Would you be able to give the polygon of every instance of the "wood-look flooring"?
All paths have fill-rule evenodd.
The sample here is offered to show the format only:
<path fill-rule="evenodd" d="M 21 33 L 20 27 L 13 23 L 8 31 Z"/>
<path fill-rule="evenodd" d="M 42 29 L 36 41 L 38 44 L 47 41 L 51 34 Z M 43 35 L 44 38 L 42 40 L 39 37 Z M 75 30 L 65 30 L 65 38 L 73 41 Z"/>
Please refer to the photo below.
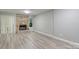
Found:
<path fill-rule="evenodd" d="M 16 34 L 0 34 L 0 49 L 73 49 L 77 47 L 74 47 L 74 46 L 64 42 L 57 40 L 53 38 L 48 37 L 35 32 L 31 32 L 23 31 L 24 32 L 20 32 Z"/>

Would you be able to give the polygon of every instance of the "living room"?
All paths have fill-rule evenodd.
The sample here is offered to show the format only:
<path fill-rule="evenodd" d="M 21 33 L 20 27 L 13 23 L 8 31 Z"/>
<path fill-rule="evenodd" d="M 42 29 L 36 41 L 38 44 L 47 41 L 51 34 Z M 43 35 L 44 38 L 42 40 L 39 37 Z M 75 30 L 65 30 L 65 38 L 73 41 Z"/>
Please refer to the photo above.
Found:
<path fill-rule="evenodd" d="M 79 48 L 79 42 L 78 38 L 79 38 L 78 34 L 78 30 L 79 28 L 77 26 L 79 21 L 77 20 L 79 19 L 78 15 L 79 10 L 69 9 L 66 10 L 62 9 L 58 10 L 60 9 L 29 9 L 31 10 L 27 9 L 28 10 L 22 9 L 0 9 L 0 43 L 1 41 L 0 45 L 1 43 L 0 48 L 3 49 L 7 49 L 5 48 L 10 49 L 55 49 L 53 48 L 58 49 L 70 49 Z"/>

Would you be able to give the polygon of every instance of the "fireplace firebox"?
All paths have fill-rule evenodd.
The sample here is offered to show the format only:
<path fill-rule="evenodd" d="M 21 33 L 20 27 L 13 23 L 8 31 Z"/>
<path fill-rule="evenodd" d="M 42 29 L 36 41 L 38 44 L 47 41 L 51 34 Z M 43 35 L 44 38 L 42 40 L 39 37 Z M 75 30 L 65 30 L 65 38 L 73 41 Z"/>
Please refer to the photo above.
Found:
<path fill-rule="evenodd" d="M 27 29 L 27 25 L 20 25 L 19 28 L 19 30 L 26 30 Z"/>

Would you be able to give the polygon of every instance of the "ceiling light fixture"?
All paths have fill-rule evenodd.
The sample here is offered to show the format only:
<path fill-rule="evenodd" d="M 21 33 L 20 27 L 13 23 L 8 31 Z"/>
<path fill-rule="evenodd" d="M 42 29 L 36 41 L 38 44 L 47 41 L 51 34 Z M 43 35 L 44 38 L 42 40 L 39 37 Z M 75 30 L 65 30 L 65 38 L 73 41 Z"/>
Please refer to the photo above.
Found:
<path fill-rule="evenodd" d="M 30 10 L 26 10 L 25 12 L 24 10 L 24 13 L 29 14 L 32 12 Z"/>

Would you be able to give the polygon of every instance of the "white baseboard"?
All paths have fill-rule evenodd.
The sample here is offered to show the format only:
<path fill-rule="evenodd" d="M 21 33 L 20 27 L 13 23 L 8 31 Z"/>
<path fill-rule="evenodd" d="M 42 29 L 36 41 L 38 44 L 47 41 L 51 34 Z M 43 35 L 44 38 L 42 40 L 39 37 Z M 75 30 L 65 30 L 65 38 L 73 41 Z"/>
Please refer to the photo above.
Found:
<path fill-rule="evenodd" d="M 78 43 L 71 41 L 58 37 L 53 35 L 42 32 L 38 31 L 35 31 L 35 32 L 45 35 L 49 37 L 54 38 L 58 40 L 60 40 L 64 42 L 68 43 L 74 46 L 79 48 L 79 43 Z"/>

